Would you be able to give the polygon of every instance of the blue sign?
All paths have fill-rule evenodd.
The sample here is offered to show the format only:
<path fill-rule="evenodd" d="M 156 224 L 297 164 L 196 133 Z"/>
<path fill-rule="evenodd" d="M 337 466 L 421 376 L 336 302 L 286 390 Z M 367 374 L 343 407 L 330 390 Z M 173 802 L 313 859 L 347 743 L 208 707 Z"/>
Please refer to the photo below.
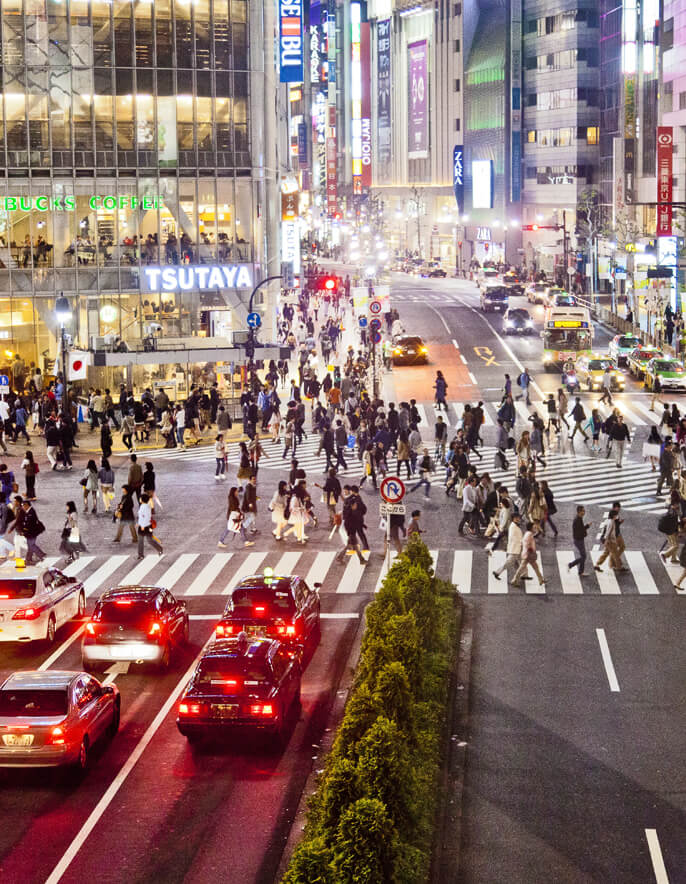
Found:
<path fill-rule="evenodd" d="M 381 333 L 377 331 L 373 333 L 373 342 L 376 344 L 380 343 L 382 337 Z"/>
<path fill-rule="evenodd" d="M 455 145 L 453 152 L 453 185 L 454 193 L 459 213 L 462 213 L 463 209 L 464 177 L 463 154 L 463 145 Z"/>
<path fill-rule="evenodd" d="M 366 328 L 367 324 L 367 317 L 365 316 L 360 316 L 358 321 L 359 323 L 360 328 Z"/>
<path fill-rule="evenodd" d="M 298 124 L 298 161 L 300 166 L 304 168 L 307 164 L 307 125 L 303 122 Z"/>
<path fill-rule="evenodd" d="M 0 386 L 9 386 L 9 377 L 5 375 L 0 375 Z"/>
<path fill-rule="evenodd" d="M 303 0 L 279 0 L 279 18 L 280 22 L 279 55 L 280 83 L 301 83 L 304 79 Z"/>
<path fill-rule="evenodd" d="M 247 321 L 248 327 L 254 329 L 260 327 L 261 323 L 261 317 L 259 313 L 254 312 L 249 314 L 248 313 Z"/>
<path fill-rule="evenodd" d="M 378 317 L 374 317 L 370 322 L 370 329 L 373 331 L 378 331 L 381 327 L 382 324 L 380 319 Z"/>

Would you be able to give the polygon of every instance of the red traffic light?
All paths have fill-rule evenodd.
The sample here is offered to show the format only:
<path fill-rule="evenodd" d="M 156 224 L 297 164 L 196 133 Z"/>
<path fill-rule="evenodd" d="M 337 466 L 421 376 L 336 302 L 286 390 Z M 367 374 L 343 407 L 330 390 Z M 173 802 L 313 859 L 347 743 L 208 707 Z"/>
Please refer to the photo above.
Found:
<path fill-rule="evenodd" d="M 336 276 L 321 276 L 317 281 L 317 288 L 321 291 L 325 290 L 330 292 L 335 290 L 338 285 L 338 280 Z"/>
<path fill-rule="evenodd" d="M 334 279 L 330 277 L 325 279 L 324 285 L 327 290 L 332 290 L 335 288 L 336 284 L 335 279 Z"/>

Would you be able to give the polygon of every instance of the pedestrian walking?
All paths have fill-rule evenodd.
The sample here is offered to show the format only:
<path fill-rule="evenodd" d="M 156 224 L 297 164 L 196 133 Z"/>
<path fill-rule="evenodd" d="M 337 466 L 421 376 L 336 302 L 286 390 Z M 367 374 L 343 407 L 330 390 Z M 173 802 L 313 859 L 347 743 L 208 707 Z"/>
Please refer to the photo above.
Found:
<path fill-rule="evenodd" d="M 383 556 L 385 557 L 388 553 L 389 542 L 394 547 L 398 555 L 401 555 L 403 546 L 401 536 L 406 537 L 405 519 L 404 515 L 393 513 L 386 517 L 389 521 L 388 532 L 384 534 L 384 549 Z"/>
<path fill-rule="evenodd" d="M 528 579 L 528 568 L 531 567 L 536 575 L 541 586 L 545 585 L 546 581 L 543 577 L 538 564 L 535 539 L 532 522 L 526 522 L 526 530 L 523 536 L 522 545 L 521 561 L 512 581 L 514 587 L 520 585 L 522 581 Z"/>
<path fill-rule="evenodd" d="M 295 535 L 296 541 L 304 545 L 309 538 L 305 533 L 306 527 L 310 520 L 307 508 L 306 494 L 302 484 L 302 480 L 300 480 L 291 494 L 287 509 L 287 513 L 288 527 L 281 536 L 285 538 L 291 534 Z"/>
<path fill-rule="evenodd" d="M 662 515 L 658 522 L 658 531 L 667 536 L 667 547 L 659 553 L 664 563 L 668 561 L 675 564 L 679 562 L 676 556 L 678 549 L 678 534 L 680 525 L 679 514 L 679 507 L 675 504 L 670 504 L 666 513 Z"/>
<path fill-rule="evenodd" d="M 529 391 L 531 380 L 531 378 L 527 368 L 524 369 L 517 378 L 517 384 L 523 392 L 515 397 L 518 400 L 524 397 L 527 405 L 531 404 Z"/>
<path fill-rule="evenodd" d="M 493 576 L 500 581 L 500 576 L 505 570 L 508 573 L 516 573 L 519 567 L 522 553 L 523 535 L 521 528 L 521 516 L 517 511 L 513 512 L 511 521 L 508 529 L 506 557 L 505 561 L 499 569 L 492 571 Z"/>
<path fill-rule="evenodd" d="M 150 543 L 160 556 L 163 554 L 163 547 L 161 543 L 154 533 L 156 526 L 150 502 L 150 498 L 148 494 L 143 492 L 140 497 L 140 502 L 137 516 L 138 542 L 138 559 L 144 559 L 144 545 L 146 540 Z"/>
<path fill-rule="evenodd" d="M 584 430 L 590 430 L 592 439 L 591 452 L 596 453 L 600 452 L 599 436 L 603 425 L 603 421 L 597 408 L 594 408 L 584 427 Z"/>
<path fill-rule="evenodd" d="M 682 545 L 682 548 L 679 555 L 679 562 L 682 567 L 682 571 L 677 580 L 674 584 L 674 588 L 678 590 L 682 589 L 681 585 L 686 578 L 686 543 Z"/>
<path fill-rule="evenodd" d="M 100 445 L 103 458 L 110 458 L 112 455 L 112 445 L 113 443 L 111 430 L 109 424 L 109 419 L 105 419 L 101 425 L 100 430 Z"/>
<path fill-rule="evenodd" d="M 436 371 L 436 377 L 434 385 L 435 395 L 435 408 L 440 411 L 442 406 L 447 413 L 447 406 L 446 397 L 448 386 L 441 370 Z"/>
<path fill-rule="evenodd" d="M 243 526 L 246 534 L 254 535 L 259 533 L 256 527 L 257 503 L 258 499 L 256 491 L 257 477 L 253 472 L 244 490 L 241 508 L 243 515 Z"/>
<path fill-rule="evenodd" d="M 73 562 L 79 555 L 81 551 L 88 552 L 81 539 L 80 531 L 78 523 L 77 508 L 74 501 L 68 501 L 66 504 L 66 513 L 64 525 L 62 529 L 59 550 L 66 554 L 68 562 Z"/>
<path fill-rule="evenodd" d="M 152 462 L 146 462 L 143 477 L 142 488 L 148 495 L 150 504 L 153 512 L 163 509 L 161 502 L 156 491 L 156 478 L 154 470 L 154 466 Z"/>
<path fill-rule="evenodd" d="M 625 442 L 630 444 L 631 440 L 628 427 L 624 422 L 622 414 L 618 414 L 615 422 L 610 431 L 610 438 L 615 447 L 616 457 L 616 468 L 622 468 L 622 464 Z"/>
<path fill-rule="evenodd" d="M 115 511 L 114 517 L 118 524 L 117 532 L 113 542 L 120 542 L 124 526 L 127 525 L 131 535 L 132 543 L 138 543 L 138 538 L 135 525 L 134 512 L 134 504 L 133 497 L 127 484 L 122 485 L 122 495 Z"/>
<path fill-rule="evenodd" d="M 336 559 L 339 563 L 343 562 L 349 549 L 353 550 L 361 564 L 366 564 L 369 559 L 365 559 L 362 553 L 360 543 L 360 533 L 363 529 L 364 516 L 360 505 L 361 503 L 359 496 L 355 493 L 351 493 L 344 503 L 343 512 L 343 525 L 345 529 L 346 537 L 345 543 L 341 551 L 337 554 Z"/>
<path fill-rule="evenodd" d="M 473 536 L 478 536 L 478 530 L 479 511 L 477 503 L 477 479 L 475 475 L 471 475 L 464 486 L 462 494 L 462 518 L 458 525 L 458 534 L 462 535 L 466 526 L 469 533 Z"/>
<path fill-rule="evenodd" d="M 617 571 L 622 569 L 619 549 L 617 542 L 617 527 L 618 511 L 613 508 L 610 512 L 601 530 L 601 539 L 604 544 L 603 552 L 594 565 L 594 569 L 599 572 L 603 571 L 601 566 L 609 556 L 610 560 L 610 565 L 612 569 Z"/>
<path fill-rule="evenodd" d="M 411 516 L 411 520 L 408 526 L 406 534 L 408 541 L 413 537 L 421 540 L 421 536 L 424 532 L 420 526 L 421 510 L 417 509 L 412 511 Z"/>
<path fill-rule="evenodd" d="M 656 496 L 663 494 L 662 489 L 665 482 L 670 490 L 674 482 L 673 477 L 676 466 L 676 460 L 672 440 L 666 439 L 660 455 L 659 462 L 660 474 L 658 480 L 656 492 Z M 3 476 L 0 471 L 0 478 Z"/>
<path fill-rule="evenodd" d="M 611 392 L 612 386 L 612 374 L 611 367 L 608 363 L 606 366 L 601 380 L 602 394 L 599 400 L 600 403 L 607 401 L 611 407 L 613 403 Z"/>
<path fill-rule="evenodd" d="M 286 508 L 288 503 L 288 486 L 286 480 L 280 480 L 278 486 L 270 502 L 269 509 L 272 514 L 272 522 L 274 526 L 272 533 L 277 541 L 282 541 L 282 533 L 288 525 L 288 521 L 285 515 Z"/>
<path fill-rule="evenodd" d="M 46 556 L 45 552 L 38 546 L 37 539 L 45 530 L 45 527 L 38 517 L 38 516 L 30 500 L 21 500 L 21 506 L 23 513 L 23 518 L 21 521 L 21 534 L 25 538 L 27 546 L 26 563 L 31 564 L 42 561 Z"/>
<path fill-rule="evenodd" d="M 121 429 L 121 434 L 122 442 L 129 451 L 135 451 L 136 446 L 133 437 L 135 430 L 135 425 L 133 417 L 129 414 L 125 414 L 122 418 Z"/>
<path fill-rule="evenodd" d="M 573 543 L 577 556 L 572 562 L 568 563 L 568 570 L 578 566 L 578 576 L 581 577 L 585 576 L 585 566 L 587 555 L 585 547 L 585 540 L 591 523 L 584 523 L 585 507 L 579 504 L 576 508 L 576 516 L 572 524 L 572 531 Z"/>
<path fill-rule="evenodd" d="M 226 479 L 226 465 L 227 459 L 226 446 L 224 442 L 223 434 L 218 434 L 215 441 L 214 451 L 216 462 L 215 481 L 221 481 Z"/>
<path fill-rule="evenodd" d="M 556 539 L 559 532 L 551 517 L 558 511 L 554 499 L 554 495 L 546 480 L 541 480 L 540 485 L 540 489 L 545 501 L 545 511 L 543 525 L 543 534 L 545 534 L 545 524 L 549 524 Z"/>
<path fill-rule="evenodd" d="M 25 498 L 31 501 L 36 501 L 36 476 L 39 471 L 39 466 L 34 460 L 32 451 L 27 450 L 21 465 L 24 471 L 26 491 Z"/>
<path fill-rule="evenodd" d="M 420 476 L 419 481 L 412 486 L 408 491 L 414 491 L 423 485 L 425 489 L 425 499 L 430 499 L 431 483 L 431 477 L 435 470 L 435 466 L 427 448 L 423 448 L 423 456 L 418 466 Z"/>
<path fill-rule="evenodd" d="M 83 488 L 84 514 L 88 512 L 89 495 L 92 496 L 92 513 L 97 513 L 97 495 L 99 484 L 98 469 L 94 460 L 90 459 L 87 464 L 84 474 L 80 481 Z"/>
<path fill-rule="evenodd" d="M 143 471 L 137 459 L 137 455 L 134 453 L 130 455 L 130 464 L 127 479 L 127 484 L 131 494 L 135 496 L 140 504 L 141 491 L 143 482 Z"/>
<path fill-rule="evenodd" d="M 569 415 L 574 421 L 574 429 L 569 437 L 572 441 L 577 431 L 578 431 L 582 434 L 585 443 L 589 439 L 581 423 L 586 420 L 586 415 L 583 407 L 581 403 L 580 397 L 577 396 L 573 407 Z"/>
<path fill-rule="evenodd" d="M 111 506 L 115 496 L 114 487 L 115 479 L 113 470 L 108 459 L 103 456 L 98 474 L 99 486 L 105 513 L 111 512 Z"/>
<path fill-rule="evenodd" d="M 334 437 L 336 448 L 336 463 L 335 465 L 336 471 L 340 465 L 343 470 L 347 470 L 347 464 L 344 457 L 344 452 L 347 445 L 347 437 L 348 435 L 341 419 L 337 419 Z"/>

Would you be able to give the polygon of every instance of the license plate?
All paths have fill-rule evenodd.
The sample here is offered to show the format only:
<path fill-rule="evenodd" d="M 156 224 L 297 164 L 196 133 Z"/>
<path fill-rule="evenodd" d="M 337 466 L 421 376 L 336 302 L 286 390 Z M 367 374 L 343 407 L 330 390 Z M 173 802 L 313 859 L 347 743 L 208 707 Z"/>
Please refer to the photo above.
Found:
<path fill-rule="evenodd" d="M 247 635 L 259 636 L 263 637 L 266 636 L 266 628 L 262 626 L 247 626 L 243 628 Z"/>
<path fill-rule="evenodd" d="M 123 649 L 111 648 L 110 652 L 112 659 L 123 660 L 131 659 L 131 652 L 127 649 Z"/>
<path fill-rule="evenodd" d="M 237 717 L 239 706 L 238 704 L 213 704 L 211 708 L 213 717 L 221 718 L 224 719 Z"/>
<path fill-rule="evenodd" d="M 412 349 L 408 349 L 407 352 L 410 355 L 415 355 L 416 351 Z"/>
<path fill-rule="evenodd" d="M 35 736 L 31 734 L 5 734 L 2 738 L 5 746 L 18 747 L 27 747 L 32 745 Z"/>

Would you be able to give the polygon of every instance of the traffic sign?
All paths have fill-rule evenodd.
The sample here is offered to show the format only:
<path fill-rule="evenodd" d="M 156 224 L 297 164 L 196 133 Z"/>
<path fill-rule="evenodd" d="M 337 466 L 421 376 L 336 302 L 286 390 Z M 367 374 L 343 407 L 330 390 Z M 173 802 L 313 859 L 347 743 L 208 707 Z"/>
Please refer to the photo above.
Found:
<path fill-rule="evenodd" d="M 380 300 L 374 299 L 369 303 L 369 309 L 372 314 L 377 315 L 382 312 L 382 304 Z"/>
<path fill-rule="evenodd" d="M 378 316 L 371 319 L 369 324 L 371 330 L 375 332 L 380 330 L 382 323 Z"/>
<path fill-rule="evenodd" d="M 384 501 L 389 504 L 398 503 L 402 500 L 406 492 L 405 485 L 399 477 L 393 476 L 387 476 L 382 481 L 380 485 L 380 494 Z"/>
<path fill-rule="evenodd" d="M 5 375 L 0 375 L 0 387 L 9 387 L 10 381 L 9 382 L 9 377 Z"/>
<path fill-rule="evenodd" d="M 254 329 L 260 327 L 261 323 L 261 317 L 259 313 L 254 312 L 249 314 L 248 313 L 247 321 L 248 327 Z"/>
<path fill-rule="evenodd" d="M 397 515 L 406 515 L 406 507 L 402 504 L 398 504 L 380 503 L 379 508 L 379 512 L 380 516 L 385 516 L 394 514 Z"/>
<path fill-rule="evenodd" d="M 367 324 L 367 317 L 365 316 L 360 316 L 358 320 L 360 328 L 366 328 Z"/>
<path fill-rule="evenodd" d="M 373 333 L 373 342 L 376 344 L 380 343 L 381 341 L 382 336 L 380 332 L 377 331 Z"/>

